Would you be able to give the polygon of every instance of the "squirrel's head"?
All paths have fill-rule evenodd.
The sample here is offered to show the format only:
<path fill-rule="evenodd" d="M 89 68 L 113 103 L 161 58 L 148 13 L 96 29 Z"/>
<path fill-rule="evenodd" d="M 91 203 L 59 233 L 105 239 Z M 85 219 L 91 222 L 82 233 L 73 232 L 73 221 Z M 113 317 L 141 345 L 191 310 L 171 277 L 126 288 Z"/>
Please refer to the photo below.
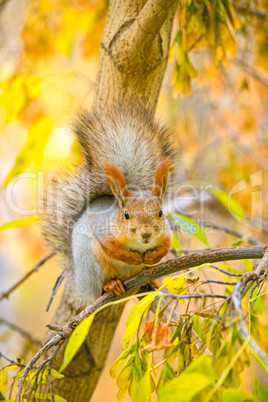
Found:
<path fill-rule="evenodd" d="M 167 222 L 164 217 L 162 206 L 163 198 L 167 188 L 168 182 L 168 177 L 170 166 L 170 159 L 166 158 L 156 166 L 155 180 L 152 190 L 142 191 L 129 191 L 124 177 L 120 170 L 111 162 L 107 162 L 104 167 L 105 173 L 112 192 L 118 201 L 119 207 L 118 216 L 120 226 L 121 224 L 122 233 L 127 232 L 133 239 L 137 240 L 141 243 L 146 244 L 153 242 L 165 230 Z"/>

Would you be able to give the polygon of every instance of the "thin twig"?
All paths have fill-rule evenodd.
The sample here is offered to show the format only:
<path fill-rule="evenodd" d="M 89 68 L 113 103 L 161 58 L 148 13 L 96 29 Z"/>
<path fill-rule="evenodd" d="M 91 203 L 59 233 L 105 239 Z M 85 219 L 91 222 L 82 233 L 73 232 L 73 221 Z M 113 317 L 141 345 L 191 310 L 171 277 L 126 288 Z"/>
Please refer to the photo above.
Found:
<path fill-rule="evenodd" d="M 229 297 L 222 295 L 216 294 L 194 293 L 189 293 L 181 295 L 176 295 L 169 293 L 165 294 L 162 294 L 166 297 L 170 297 L 174 299 L 180 300 L 187 299 L 194 299 L 213 298 L 219 298 L 226 299 Z"/>
<path fill-rule="evenodd" d="M 62 335 L 56 334 L 53 338 L 48 341 L 37 353 L 30 361 L 25 368 L 23 372 L 19 381 L 16 398 L 15 400 L 16 402 L 20 402 L 21 400 L 21 395 L 24 383 L 28 374 L 32 368 L 32 367 L 39 359 L 41 357 L 49 350 L 55 345 L 56 345 L 63 339 Z"/>
<path fill-rule="evenodd" d="M 203 285 L 209 283 L 213 283 L 223 285 L 229 285 L 234 286 L 238 283 L 236 282 L 229 282 L 225 281 L 211 280 L 207 280 L 201 283 Z"/>
<path fill-rule="evenodd" d="M 38 271 L 39 268 L 49 259 L 56 253 L 52 252 L 51 252 L 39 260 L 35 266 L 29 271 L 20 279 L 6 291 L 1 294 L 0 298 L 0 302 L 4 299 L 9 297 L 11 293 L 15 290 L 28 278 L 34 273 Z"/>
<path fill-rule="evenodd" d="M 52 290 L 48 304 L 46 310 L 46 312 L 48 312 L 52 302 L 66 274 L 63 270 L 57 278 Z"/>
<path fill-rule="evenodd" d="M 0 353 L 0 357 L 2 357 L 6 360 L 11 364 L 13 365 L 17 365 L 19 367 L 26 367 L 26 365 L 18 362 L 14 360 L 9 358 L 1 352 Z"/>
<path fill-rule="evenodd" d="M 52 382 L 51 369 L 49 369 L 48 380 L 49 378 L 49 384 L 51 396 L 51 401 L 54 402 L 55 402 L 54 394 L 54 390 Z"/>
<path fill-rule="evenodd" d="M 225 274 L 225 275 L 237 277 L 242 277 L 243 275 L 244 274 L 233 273 L 225 270 L 216 266 L 212 265 L 210 265 L 210 267 L 220 272 Z"/>

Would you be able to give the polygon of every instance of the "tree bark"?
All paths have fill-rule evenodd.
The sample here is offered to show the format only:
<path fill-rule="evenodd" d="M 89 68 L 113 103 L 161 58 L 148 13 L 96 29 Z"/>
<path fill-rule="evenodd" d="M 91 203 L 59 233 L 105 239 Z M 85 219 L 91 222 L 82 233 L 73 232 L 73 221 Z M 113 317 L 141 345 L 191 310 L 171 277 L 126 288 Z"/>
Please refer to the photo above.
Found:
<path fill-rule="evenodd" d="M 168 57 L 172 25 L 176 8 L 177 0 L 111 0 L 99 56 L 98 71 L 96 81 L 94 103 L 102 107 L 120 100 L 128 103 L 133 99 L 138 99 L 141 104 L 155 111 Z M 94 391 L 105 363 L 111 342 L 123 310 L 123 305 L 120 305 L 105 309 L 95 319 L 86 340 L 78 353 L 64 372 L 65 379 L 53 381 L 55 394 L 61 395 L 68 401 L 89 401 Z M 67 280 L 63 296 L 53 319 L 53 323 L 60 326 L 65 324 L 70 318 L 78 313 L 79 309 L 75 305 Z M 53 365 L 56 369 L 60 367 L 63 359 L 64 348 L 62 347 Z M 46 336 L 46 340 L 50 339 L 53 334 L 50 330 Z"/>

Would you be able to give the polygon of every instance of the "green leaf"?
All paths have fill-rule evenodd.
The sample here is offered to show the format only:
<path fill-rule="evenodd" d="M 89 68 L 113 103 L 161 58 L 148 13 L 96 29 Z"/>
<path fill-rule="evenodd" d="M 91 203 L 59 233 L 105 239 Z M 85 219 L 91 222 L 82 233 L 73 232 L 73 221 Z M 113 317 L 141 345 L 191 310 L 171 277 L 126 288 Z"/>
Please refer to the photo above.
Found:
<path fill-rule="evenodd" d="M 4 369 L 7 370 L 12 370 L 20 368 L 21 367 L 15 364 L 10 364 L 12 365 L 5 366 Z"/>
<path fill-rule="evenodd" d="M 229 388 L 224 390 L 223 391 L 221 395 L 221 402 L 231 402 L 229 401 L 236 402 L 248 402 L 252 401 L 252 399 L 251 395 L 239 390 Z"/>
<path fill-rule="evenodd" d="M 62 364 L 59 370 L 60 373 L 66 368 L 73 358 L 82 345 L 85 340 L 95 315 L 91 314 L 90 316 L 85 319 L 76 327 L 71 336 L 67 344 L 64 354 L 64 359 Z"/>
<path fill-rule="evenodd" d="M 209 190 L 214 196 L 229 212 L 234 214 L 241 218 L 245 218 L 245 213 L 244 209 L 240 203 L 236 200 L 235 199 L 230 197 L 229 194 L 215 187 L 211 187 L 213 188 L 208 188 L 208 192 Z"/>
<path fill-rule="evenodd" d="M 172 218 L 176 220 L 179 224 L 179 226 L 183 229 L 185 233 L 190 234 L 194 236 L 206 245 L 209 246 L 205 233 L 202 227 L 195 221 L 187 216 L 180 214 L 171 214 Z"/>
<path fill-rule="evenodd" d="M 175 276 L 173 277 L 165 277 L 162 282 L 165 287 L 173 294 L 177 294 L 182 293 L 183 289 L 185 293 L 185 285 L 186 281 L 184 277 L 182 276 Z"/>
<path fill-rule="evenodd" d="M 151 379 L 150 370 L 148 369 L 145 373 L 141 380 L 138 384 L 136 393 L 134 398 L 134 402 L 150 402 L 151 400 Z"/>
<path fill-rule="evenodd" d="M 0 226 L 0 231 L 6 230 L 9 229 L 16 228 L 28 225 L 33 223 L 39 221 L 39 218 L 34 216 L 29 216 L 29 217 L 11 221 L 4 224 Z"/>
<path fill-rule="evenodd" d="M 0 401 L 6 401 L 6 400 L 3 394 L 0 392 Z"/>
<path fill-rule="evenodd" d="M 23 149 L 19 153 L 16 159 L 15 164 L 11 170 L 5 178 L 4 185 L 7 186 L 12 179 L 17 175 L 23 173 L 31 163 L 31 162 L 35 162 L 36 166 L 40 164 L 43 158 L 43 152 L 53 126 L 53 120 L 47 117 L 42 117 L 41 119 L 31 125 L 28 132 L 27 140 L 26 144 Z"/>
<path fill-rule="evenodd" d="M 255 378 L 252 395 L 252 402 L 267 402 L 268 400 L 268 390 Z"/>
<path fill-rule="evenodd" d="M 8 385 L 8 376 L 4 369 L 1 369 L 0 372 L 0 392 L 3 393 L 7 387 Z"/>
<path fill-rule="evenodd" d="M 185 217 L 183 215 L 171 213 L 170 216 L 177 222 L 180 227 L 186 234 L 193 235 L 196 231 L 196 226 L 194 225 L 190 222 L 183 218 Z"/>
<path fill-rule="evenodd" d="M 54 398 L 55 402 L 67 402 L 67 400 L 61 396 L 57 395 L 54 395 Z"/>
<path fill-rule="evenodd" d="M 116 378 L 124 365 L 126 360 L 128 356 L 133 350 L 133 345 L 132 345 L 126 349 L 113 364 L 110 369 L 110 374 L 112 378 Z"/>
<path fill-rule="evenodd" d="M 123 345 L 124 349 L 128 346 L 130 341 L 136 333 L 139 327 L 141 319 L 143 315 L 149 307 L 157 295 L 159 293 L 156 291 L 146 296 L 137 303 L 132 309 L 129 314 L 127 319 L 126 324 L 125 330 L 123 338 Z"/>
<path fill-rule="evenodd" d="M 175 376 L 173 368 L 166 362 L 166 364 L 164 364 L 164 366 L 160 374 L 157 386 L 157 394 L 161 388 L 169 381 L 173 379 Z"/>
<path fill-rule="evenodd" d="M 53 378 L 57 378 L 60 379 L 64 378 L 64 375 L 59 373 L 59 372 L 54 369 L 46 367 L 45 371 L 44 369 L 44 374 L 47 375 L 50 373 L 50 374 Z"/>
<path fill-rule="evenodd" d="M 19 379 L 21 376 L 24 370 L 23 367 L 17 374 L 12 377 L 14 379 Z"/>
<path fill-rule="evenodd" d="M 119 400 L 123 399 L 125 396 L 127 392 L 129 386 L 129 382 L 131 378 L 133 362 L 134 358 L 135 357 L 131 356 L 128 361 L 126 365 L 121 371 L 118 377 L 117 378 L 116 383 L 119 389 L 118 396 L 117 394 L 118 400 Z"/>
<path fill-rule="evenodd" d="M 159 402 L 178 402 L 178 400 L 181 402 L 188 402 L 200 392 L 207 387 L 214 385 L 215 381 L 215 374 L 212 368 L 212 363 L 211 359 L 207 356 L 202 356 L 188 366 L 188 367 L 179 377 L 174 379 L 163 385 L 159 392 Z"/>
<path fill-rule="evenodd" d="M 172 238 L 172 248 L 177 249 L 181 249 L 181 243 L 177 236 L 175 235 L 173 235 Z"/>

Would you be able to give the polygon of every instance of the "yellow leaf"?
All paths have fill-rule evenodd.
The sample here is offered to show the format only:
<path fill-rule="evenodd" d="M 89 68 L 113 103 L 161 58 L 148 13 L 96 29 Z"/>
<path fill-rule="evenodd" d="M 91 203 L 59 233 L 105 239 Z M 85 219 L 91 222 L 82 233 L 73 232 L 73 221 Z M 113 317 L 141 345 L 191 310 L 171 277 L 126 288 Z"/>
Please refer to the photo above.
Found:
<path fill-rule="evenodd" d="M 26 80 L 26 86 L 28 95 L 30 98 L 34 98 L 37 97 L 40 91 L 40 81 L 38 77 L 34 76 L 28 76 Z"/>
<path fill-rule="evenodd" d="M 87 335 L 91 325 L 94 319 L 95 314 L 91 314 L 90 316 L 85 319 L 76 327 L 71 336 L 67 344 L 64 354 L 64 359 L 62 364 L 59 370 L 60 373 L 66 368 L 73 358 L 82 345 Z"/>
<path fill-rule="evenodd" d="M 174 277 L 165 277 L 163 280 L 163 285 L 173 294 L 177 294 L 182 293 L 183 290 L 185 293 L 185 283 L 186 281 L 184 277 L 182 276 L 176 276 Z"/>
<path fill-rule="evenodd" d="M 145 373 L 141 380 L 138 384 L 134 399 L 134 402 L 150 402 L 151 400 L 151 379 L 150 370 L 148 369 Z"/>
<path fill-rule="evenodd" d="M 72 49 L 74 38 L 74 14 L 67 11 L 66 11 L 62 20 L 62 27 L 61 25 L 60 33 L 56 41 L 56 44 L 58 49 L 63 55 L 68 56 L 70 53 Z"/>
<path fill-rule="evenodd" d="M 38 166 L 40 164 L 43 158 L 43 152 L 53 126 L 53 120 L 47 117 L 43 117 L 32 124 L 29 129 L 28 134 L 26 145 L 24 147 L 19 153 L 16 159 L 15 164 L 11 170 L 6 177 L 4 183 L 5 186 L 17 175 L 24 172 L 33 160 Z"/>
<path fill-rule="evenodd" d="M 11 221 L 12 222 L 7 222 L 7 223 L 0 226 L 0 231 L 6 230 L 8 229 L 20 227 L 25 226 L 38 221 L 39 219 L 39 218 L 34 216 L 30 216 L 30 217 L 20 219 Z"/>
<path fill-rule="evenodd" d="M 1 369 L 0 372 L 0 392 L 3 393 L 8 385 L 8 378 L 7 373 L 3 370 L 5 369 Z"/>
<path fill-rule="evenodd" d="M 125 330 L 123 338 L 123 345 L 125 349 L 128 345 L 130 341 L 137 331 L 139 327 L 141 319 L 143 315 L 147 310 L 154 299 L 157 295 L 158 291 L 154 292 L 153 292 L 145 297 L 136 304 L 132 309 L 129 314 L 127 319 L 126 324 Z"/>

